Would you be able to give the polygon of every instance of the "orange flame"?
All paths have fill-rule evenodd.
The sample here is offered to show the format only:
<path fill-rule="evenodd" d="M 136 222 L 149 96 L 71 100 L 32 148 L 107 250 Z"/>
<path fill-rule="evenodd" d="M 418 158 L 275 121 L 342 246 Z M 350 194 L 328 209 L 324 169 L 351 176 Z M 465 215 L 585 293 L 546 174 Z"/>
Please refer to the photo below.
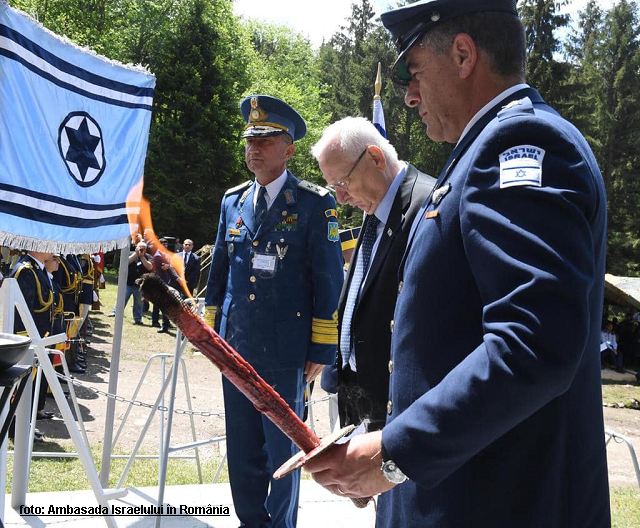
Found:
<path fill-rule="evenodd" d="M 141 236 L 148 246 L 160 252 L 173 271 L 177 276 L 178 283 L 188 297 L 192 298 L 192 295 L 188 288 L 185 277 L 184 260 L 178 255 L 168 250 L 165 246 L 161 244 L 153 228 L 150 206 L 150 202 L 142 196 L 143 179 L 132 190 L 127 201 L 127 212 L 133 243 L 137 242 L 136 237 Z M 135 213 L 138 207 L 139 204 L 139 213 Z"/>

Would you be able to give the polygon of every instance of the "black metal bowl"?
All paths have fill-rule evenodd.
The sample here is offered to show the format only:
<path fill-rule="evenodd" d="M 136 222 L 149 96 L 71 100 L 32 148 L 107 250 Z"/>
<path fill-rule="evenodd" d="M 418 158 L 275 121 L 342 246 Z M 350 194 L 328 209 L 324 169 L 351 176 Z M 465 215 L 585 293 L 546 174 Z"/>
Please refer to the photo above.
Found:
<path fill-rule="evenodd" d="M 19 362 L 27 351 L 31 343 L 31 339 L 25 336 L 21 336 L 13 334 L 0 333 L 0 370 L 8 369 Z"/>

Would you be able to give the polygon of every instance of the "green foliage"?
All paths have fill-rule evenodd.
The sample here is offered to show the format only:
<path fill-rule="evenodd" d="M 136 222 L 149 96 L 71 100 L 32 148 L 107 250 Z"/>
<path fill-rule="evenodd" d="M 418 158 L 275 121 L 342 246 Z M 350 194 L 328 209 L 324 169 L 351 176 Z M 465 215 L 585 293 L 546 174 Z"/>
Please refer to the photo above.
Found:
<path fill-rule="evenodd" d="M 12 0 L 10 4 L 31 14 L 50 29 L 115 60 L 145 65 L 158 77 L 146 168 L 146 195 L 151 201 L 156 230 L 163 234 L 195 238 L 197 246 L 213 240 L 221 196 L 227 188 L 253 176 L 245 167 L 241 132 L 243 125 L 238 105 L 243 96 L 256 92 L 279 96 L 297 109 L 308 123 L 308 136 L 296 144 L 296 152 L 288 167 L 299 177 L 323 184 L 322 175 L 308 150 L 329 123 L 349 115 L 371 117 L 377 64 L 382 63 L 382 97 L 388 136 L 402 158 L 437 177 L 453 146 L 429 141 L 417 112 L 404 106 L 404 90 L 390 83 L 389 71 L 397 55 L 388 33 L 375 15 L 373 0 L 352 0 L 350 17 L 339 30 L 317 50 L 292 28 L 240 20 L 232 14 L 232 3 L 227 0 Z M 639 275 L 638 250 L 640 246 L 640 144 L 639 123 L 640 65 L 638 9 L 637 2 L 618 0 L 607 11 L 591 0 L 568 31 L 569 20 L 559 9 L 571 0 L 521 0 L 518 5 L 528 39 L 528 82 L 542 93 L 543 97 L 582 131 L 591 144 L 605 179 L 609 204 L 608 272 Z M 361 212 L 340 206 L 341 224 L 345 227 L 361 223 Z"/>
<path fill-rule="evenodd" d="M 148 63 L 157 78 L 157 85 L 146 169 L 145 194 L 151 200 L 156 232 L 192 238 L 200 245 L 214 239 L 220 201 L 225 190 L 239 181 L 242 163 L 237 147 L 242 122 L 237 103 L 250 80 L 245 67 L 249 54 L 245 32 L 233 15 L 229 3 L 224 0 L 192 0 L 181 3 L 173 22 L 176 30 L 166 35 L 162 46 L 149 50 Z"/>
<path fill-rule="evenodd" d="M 250 22 L 248 26 L 251 38 L 253 53 L 249 66 L 252 83 L 243 95 L 258 94 L 270 95 L 282 99 L 296 109 L 305 120 L 307 125 L 307 135 L 295 143 L 296 151 L 287 168 L 299 178 L 313 181 L 322 185 L 322 177 L 315 161 L 310 153 L 310 147 L 319 139 L 321 131 L 329 124 L 328 117 L 321 110 L 320 91 L 316 82 L 317 58 L 308 40 L 290 29 L 262 23 Z M 241 150 L 245 147 L 241 143 L 237 148 Z M 254 177 L 246 171 L 247 177 Z"/>
<path fill-rule="evenodd" d="M 573 66 L 570 82 L 578 87 L 576 103 L 569 110 L 570 115 L 589 140 L 598 161 L 607 189 L 609 210 L 608 269 L 611 273 L 623 275 L 637 275 L 640 271 L 637 258 L 640 241 L 640 213 L 638 208 L 640 195 L 639 167 L 640 157 L 640 137 L 637 132 L 640 125 L 640 115 L 637 110 L 640 102 L 640 31 L 637 6 L 634 2 L 620 1 L 607 12 L 603 12 L 596 2 L 592 0 L 581 14 L 577 30 L 571 35 L 566 49 Z"/>
<path fill-rule="evenodd" d="M 562 85 L 568 73 L 566 65 L 555 60 L 554 56 L 561 48 L 560 41 L 556 38 L 555 33 L 558 29 L 566 27 L 569 21 L 569 16 L 556 14 L 562 4 L 568 3 L 549 0 L 524 0 L 519 3 L 518 10 L 526 30 L 528 58 L 527 67 L 527 80 L 531 85 L 536 87 L 546 101 L 555 106 L 561 101 L 563 92 Z"/>

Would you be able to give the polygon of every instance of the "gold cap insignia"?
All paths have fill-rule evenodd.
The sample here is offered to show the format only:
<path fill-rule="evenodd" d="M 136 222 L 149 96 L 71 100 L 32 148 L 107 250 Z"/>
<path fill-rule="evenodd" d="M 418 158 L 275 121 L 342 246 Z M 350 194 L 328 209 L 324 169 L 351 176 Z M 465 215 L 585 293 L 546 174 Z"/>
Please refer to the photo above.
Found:
<path fill-rule="evenodd" d="M 258 105 L 258 97 L 252 97 L 250 102 L 252 109 L 249 114 L 249 123 L 259 122 L 267 120 L 268 114 L 263 111 Z"/>

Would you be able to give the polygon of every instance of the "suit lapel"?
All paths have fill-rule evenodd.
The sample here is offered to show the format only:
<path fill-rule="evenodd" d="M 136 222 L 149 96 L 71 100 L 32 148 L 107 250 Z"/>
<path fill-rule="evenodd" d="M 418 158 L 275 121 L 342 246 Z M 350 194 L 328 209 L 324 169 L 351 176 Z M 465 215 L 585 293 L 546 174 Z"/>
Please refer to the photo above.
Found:
<path fill-rule="evenodd" d="M 375 279 L 386 258 L 388 252 L 392 245 L 398 231 L 401 227 L 404 220 L 405 214 L 411 202 L 411 198 L 417 175 L 415 167 L 407 163 L 407 168 L 395 197 L 378 246 L 365 281 L 360 297 L 363 298 L 366 292 Z"/>

